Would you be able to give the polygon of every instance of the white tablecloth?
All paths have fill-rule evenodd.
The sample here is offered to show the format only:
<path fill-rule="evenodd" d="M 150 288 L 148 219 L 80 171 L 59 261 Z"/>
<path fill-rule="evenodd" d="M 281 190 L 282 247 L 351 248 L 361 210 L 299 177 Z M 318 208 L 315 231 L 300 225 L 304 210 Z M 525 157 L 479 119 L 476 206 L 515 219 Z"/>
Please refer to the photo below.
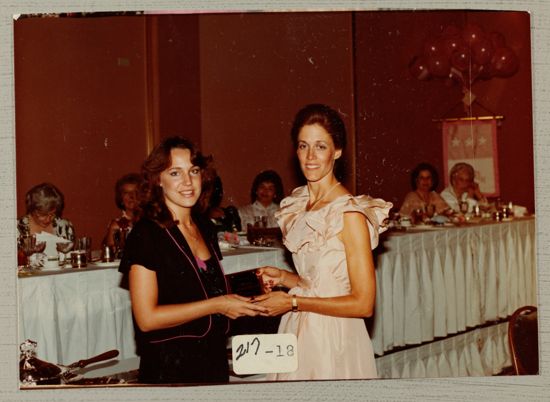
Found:
<path fill-rule="evenodd" d="M 384 250 L 378 257 L 376 270 L 377 280 L 377 290 L 374 322 L 371 335 L 375 353 L 381 355 L 396 347 L 417 344 L 460 332 L 487 322 L 507 317 L 519 307 L 530 304 L 536 305 L 535 219 L 528 218 L 514 221 L 430 230 L 419 232 L 411 231 L 404 234 L 391 234 L 383 244 Z"/>
<path fill-rule="evenodd" d="M 517 308 L 527 304 L 536 304 L 535 219 L 522 219 L 517 221 L 389 235 L 380 247 L 386 247 L 377 260 L 377 291 L 374 321 L 371 336 L 376 355 L 382 355 L 398 346 L 415 345 L 441 337 L 446 337 L 490 321 L 505 318 Z M 66 364 L 115 348 L 121 352 L 119 359 L 136 359 L 129 293 L 118 287 L 120 275 L 115 268 L 75 271 L 61 274 L 19 278 L 20 341 L 30 338 L 38 342 L 38 357 L 51 362 Z M 393 377 L 421 376 L 425 372 L 427 376 L 445 376 L 457 367 L 461 373 L 479 373 L 479 367 L 488 367 L 495 371 L 507 356 L 499 351 L 503 346 L 503 332 L 484 328 L 474 335 L 494 339 L 480 355 L 491 361 L 492 365 L 479 366 L 473 352 L 474 336 L 466 334 L 377 359 L 381 377 L 387 374 Z M 241 249 L 226 252 L 222 261 L 226 275 L 264 265 L 285 266 L 281 249 Z M 490 360 L 487 356 L 491 353 L 495 354 Z M 462 363 L 455 367 L 455 360 Z"/>
<path fill-rule="evenodd" d="M 19 338 L 21 342 L 28 338 L 38 342 L 37 355 L 40 359 L 55 363 L 68 364 L 113 349 L 118 349 L 120 353 L 119 359 L 135 357 L 135 350 L 129 293 L 118 286 L 121 275 L 115 267 L 95 270 L 83 271 L 71 271 L 63 274 L 28 277 L 19 279 Z"/>
<path fill-rule="evenodd" d="M 54 363 L 69 364 L 84 358 L 88 358 L 111 349 L 120 350 L 119 360 L 136 358 L 129 292 L 119 287 L 121 275 L 116 268 L 86 268 L 82 270 L 67 269 L 63 271 L 18 278 L 19 311 L 19 341 L 30 339 L 38 342 L 37 356 L 41 359 Z M 284 261 L 283 250 L 274 248 L 243 248 L 225 252 L 222 262 L 226 275 L 265 265 L 287 267 Z"/>

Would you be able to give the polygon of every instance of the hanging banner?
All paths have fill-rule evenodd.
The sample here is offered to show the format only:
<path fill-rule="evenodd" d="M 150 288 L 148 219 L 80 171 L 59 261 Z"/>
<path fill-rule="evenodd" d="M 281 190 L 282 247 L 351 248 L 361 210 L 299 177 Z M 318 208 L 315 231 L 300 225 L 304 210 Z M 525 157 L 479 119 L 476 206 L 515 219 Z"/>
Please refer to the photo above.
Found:
<path fill-rule="evenodd" d="M 443 158 L 445 173 L 445 185 L 449 186 L 449 171 L 457 162 L 464 162 L 472 165 L 475 171 L 475 180 L 479 184 L 481 192 L 486 196 L 491 197 L 499 196 L 500 192 L 499 185 L 497 144 L 497 128 L 495 119 L 487 120 L 469 120 L 449 121 L 443 122 Z"/>

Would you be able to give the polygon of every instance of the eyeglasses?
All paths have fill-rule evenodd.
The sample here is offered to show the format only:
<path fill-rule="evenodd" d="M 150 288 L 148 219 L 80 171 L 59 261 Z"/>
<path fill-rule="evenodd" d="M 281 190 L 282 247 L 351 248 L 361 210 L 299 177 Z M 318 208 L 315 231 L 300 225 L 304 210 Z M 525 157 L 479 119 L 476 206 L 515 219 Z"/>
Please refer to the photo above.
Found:
<path fill-rule="evenodd" d="M 32 215 L 33 214 L 35 218 L 40 219 L 53 219 L 56 215 L 55 211 L 45 213 L 37 211 L 33 211 Z"/>

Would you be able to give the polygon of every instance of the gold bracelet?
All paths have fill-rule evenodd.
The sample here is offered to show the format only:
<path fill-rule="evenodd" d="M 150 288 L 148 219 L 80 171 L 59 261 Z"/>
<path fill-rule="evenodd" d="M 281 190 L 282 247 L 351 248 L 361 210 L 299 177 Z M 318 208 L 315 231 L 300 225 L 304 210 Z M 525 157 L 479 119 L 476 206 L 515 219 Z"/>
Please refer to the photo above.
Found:
<path fill-rule="evenodd" d="M 297 296 L 296 295 L 292 295 L 292 307 L 291 311 L 293 312 L 297 312 L 299 311 L 298 308 Z"/>

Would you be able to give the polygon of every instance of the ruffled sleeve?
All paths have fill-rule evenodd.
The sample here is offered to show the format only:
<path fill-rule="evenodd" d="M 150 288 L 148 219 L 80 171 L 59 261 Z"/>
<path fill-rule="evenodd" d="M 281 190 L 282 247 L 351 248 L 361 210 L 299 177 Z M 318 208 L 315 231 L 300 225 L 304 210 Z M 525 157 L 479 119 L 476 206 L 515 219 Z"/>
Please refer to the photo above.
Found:
<path fill-rule="evenodd" d="M 328 233 L 328 236 L 336 235 L 342 231 L 343 227 L 343 212 L 359 212 L 365 215 L 369 229 L 372 250 L 378 246 L 379 235 L 388 229 L 384 221 L 388 218 L 390 210 L 394 205 L 379 198 L 374 198 L 364 195 L 354 197 L 350 195 L 347 199 L 342 196 L 342 201 L 343 205 L 341 211 L 336 208 L 331 208 L 331 216 L 326 220 L 333 220 L 336 224 L 332 233 Z"/>
<path fill-rule="evenodd" d="M 285 245 L 291 252 L 295 252 L 303 243 L 300 238 L 301 236 L 299 227 L 303 225 L 305 210 L 309 197 L 307 186 L 303 186 L 295 189 L 290 196 L 283 199 L 280 204 L 280 209 L 274 214 L 278 224 L 282 231 L 283 241 Z"/>
<path fill-rule="evenodd" d="M 366 216 L 370 234 L 371 245 L 373 249 L 378 245 L 379 235 L 387 229 L 383 221 L 388 217 L 389 211 L 393 205 L 383 200 L 364 195 L 357 196 L 345 195 L 338 198 L 328 205 L 318 210 L 308 212 L 304 211 L 309 198 L 307 187 L 305 186 L 297 189 L 288 197 L 281 202 L 281 208 L 277 214 L 277 219 L 282 231 L 285 246 L 292 252 L 296 252 L 306 246 L 308 251 L 317 250 L 323 247 L 329 239 L 338 235 L 343 229 L 345 212 L 358 212 Z"/>

